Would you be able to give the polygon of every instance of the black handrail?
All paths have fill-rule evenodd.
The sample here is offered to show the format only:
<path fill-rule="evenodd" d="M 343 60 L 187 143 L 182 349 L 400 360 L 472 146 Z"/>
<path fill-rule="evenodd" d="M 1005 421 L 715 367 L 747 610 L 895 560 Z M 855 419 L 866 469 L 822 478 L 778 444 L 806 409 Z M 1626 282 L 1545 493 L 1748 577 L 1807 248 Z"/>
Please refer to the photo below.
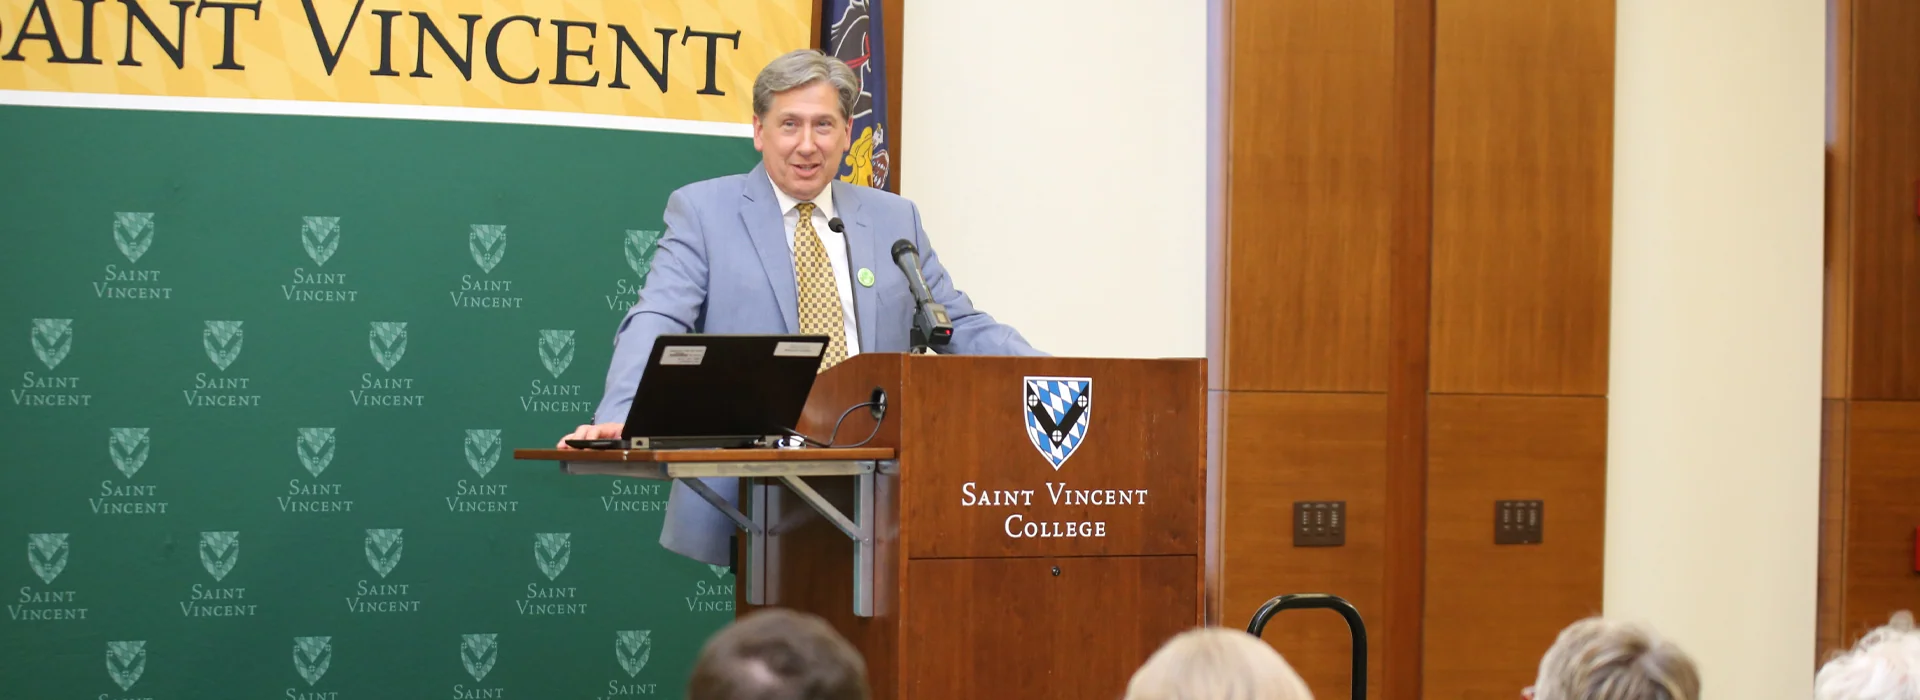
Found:
<path fill-rule="evenodd" d="M 1247 631 L 1257 637 L 1261 635 L 1269 620 L 1280 611 L 1294 609 L 1331 609 L 1339 613 L 1347 622 L 1352 638 L 1352 700 L 1366 700 L 1367 639 L 1364 623 L 1357 609 L 1350 603 L 1342 598 L 1330 594 L 1304 593 L 1278 596 L 1265 603 L 1257 610 L 1248 626 Z"/>

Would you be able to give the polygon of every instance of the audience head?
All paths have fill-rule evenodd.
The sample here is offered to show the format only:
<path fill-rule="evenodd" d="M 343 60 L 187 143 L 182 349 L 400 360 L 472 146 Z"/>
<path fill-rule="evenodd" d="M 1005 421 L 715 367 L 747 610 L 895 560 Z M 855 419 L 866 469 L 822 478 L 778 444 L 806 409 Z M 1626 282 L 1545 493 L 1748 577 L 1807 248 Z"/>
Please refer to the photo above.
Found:
<path fill-rule="evenodd" d="M 1894 614 L 1889 623 L 1870 632 L 1851 649 L 1837 656 L 1825 664 L 1815 677 L 1814 700 L 1920 700 L 1920 631 L 1915 631 L 1913 617 L 1907 610 Z"/>
<path fill-rule="evenodd" d="M 1243 631 L 1221 628 L 1200 628 L 1177 635 L 1157 650 L 1133 676 L 1127 688 L 1125 700 L 1311 700 L 1311 695 L 1303 680 L 1275 650 L 1263 641 Z"/>
<path fill-rule="evenodd" d="M 1541 661 L 1532 696 L 1534 700 L 1698 700 L 1701 685 L 1695 664 L 1683 650 L 1644 626 L 1602 618 L 1591 618 L 1579 621 L 1563 630 Z"/>
<path fill-rule="evenodd" d="M 707 642 L 696 661 L 688 687 L 689 700 L 866 700 L 869 696 L 864 659 L 848 642 L 818 616 L 774 607 L 745 615 L 721 630 Z"/>

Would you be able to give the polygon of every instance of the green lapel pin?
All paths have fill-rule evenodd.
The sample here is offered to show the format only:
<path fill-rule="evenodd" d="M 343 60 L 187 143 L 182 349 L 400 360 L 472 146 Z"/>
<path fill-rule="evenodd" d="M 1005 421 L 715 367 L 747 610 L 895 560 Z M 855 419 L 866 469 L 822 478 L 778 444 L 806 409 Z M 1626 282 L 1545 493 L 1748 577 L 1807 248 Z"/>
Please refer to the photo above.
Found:
<path fill-rule="evenodd" d="M 861 268 L 857 274 L 858 280 L 863 287 L 872 287 L 875 280 L 873 272 L 867 268 Z"/>

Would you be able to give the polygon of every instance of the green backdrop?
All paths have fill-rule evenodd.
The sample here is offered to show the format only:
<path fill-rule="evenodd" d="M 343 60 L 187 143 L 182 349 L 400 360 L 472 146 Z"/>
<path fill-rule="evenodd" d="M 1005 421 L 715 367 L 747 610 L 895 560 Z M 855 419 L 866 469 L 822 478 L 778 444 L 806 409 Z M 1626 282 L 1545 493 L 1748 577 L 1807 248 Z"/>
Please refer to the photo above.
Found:
<path fill-rule="evenodd" d="M 590 698 L 633 695 L 678 696 L 699 644 L 732 616 L 732 578 L 657 546 L 666 490 L 650 482 L 561 474 L 549 464 L 514 462 L 513 448 L 550 446 L 599 403 L 614 330 L 643 280 L 667 195 L 680 184 L 748 169 L 756 157 L 748 139 L 572 128 L 395 120 L 0 107 L 0 153 L 8 154 L 0 194 L 0 339 L 0 369 L 10 380 L 0 431 L 0 541 L 17 553 L 0 571 L 8 606 L 0 641 L 0 696 L 30 698 Z"/>

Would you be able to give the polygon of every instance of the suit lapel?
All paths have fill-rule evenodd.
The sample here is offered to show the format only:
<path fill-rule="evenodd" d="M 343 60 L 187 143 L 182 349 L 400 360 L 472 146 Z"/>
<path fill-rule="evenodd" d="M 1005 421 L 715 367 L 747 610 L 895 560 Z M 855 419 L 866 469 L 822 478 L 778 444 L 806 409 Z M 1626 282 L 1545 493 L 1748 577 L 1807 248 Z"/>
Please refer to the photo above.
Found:
<path fill-rule="evenodd" d="M 875 235 L 862 211 L 859 187 L 836 180 L 829 185 L 833 188 L 835 208 L 844 225 L 852 278 L 852 290 L 860 348 L 862 352 L 875 352 L 878 346 L 877 329 L 879 315 L 878 296 L 873 288 L 860 283 L 858 272 L 863 269 L 874 270 L 876 263 Z"/>
<path fill-rule="evenodd" d="M 748 175 L 742 191 L 741 217 L 750 239 L 757 251 L 789 334 L 798 332 L 797 309 L 797 284 L 792 261 L 792 253 L 787 244 L 782 212 L 763 165 L 757 165 Z"/>

